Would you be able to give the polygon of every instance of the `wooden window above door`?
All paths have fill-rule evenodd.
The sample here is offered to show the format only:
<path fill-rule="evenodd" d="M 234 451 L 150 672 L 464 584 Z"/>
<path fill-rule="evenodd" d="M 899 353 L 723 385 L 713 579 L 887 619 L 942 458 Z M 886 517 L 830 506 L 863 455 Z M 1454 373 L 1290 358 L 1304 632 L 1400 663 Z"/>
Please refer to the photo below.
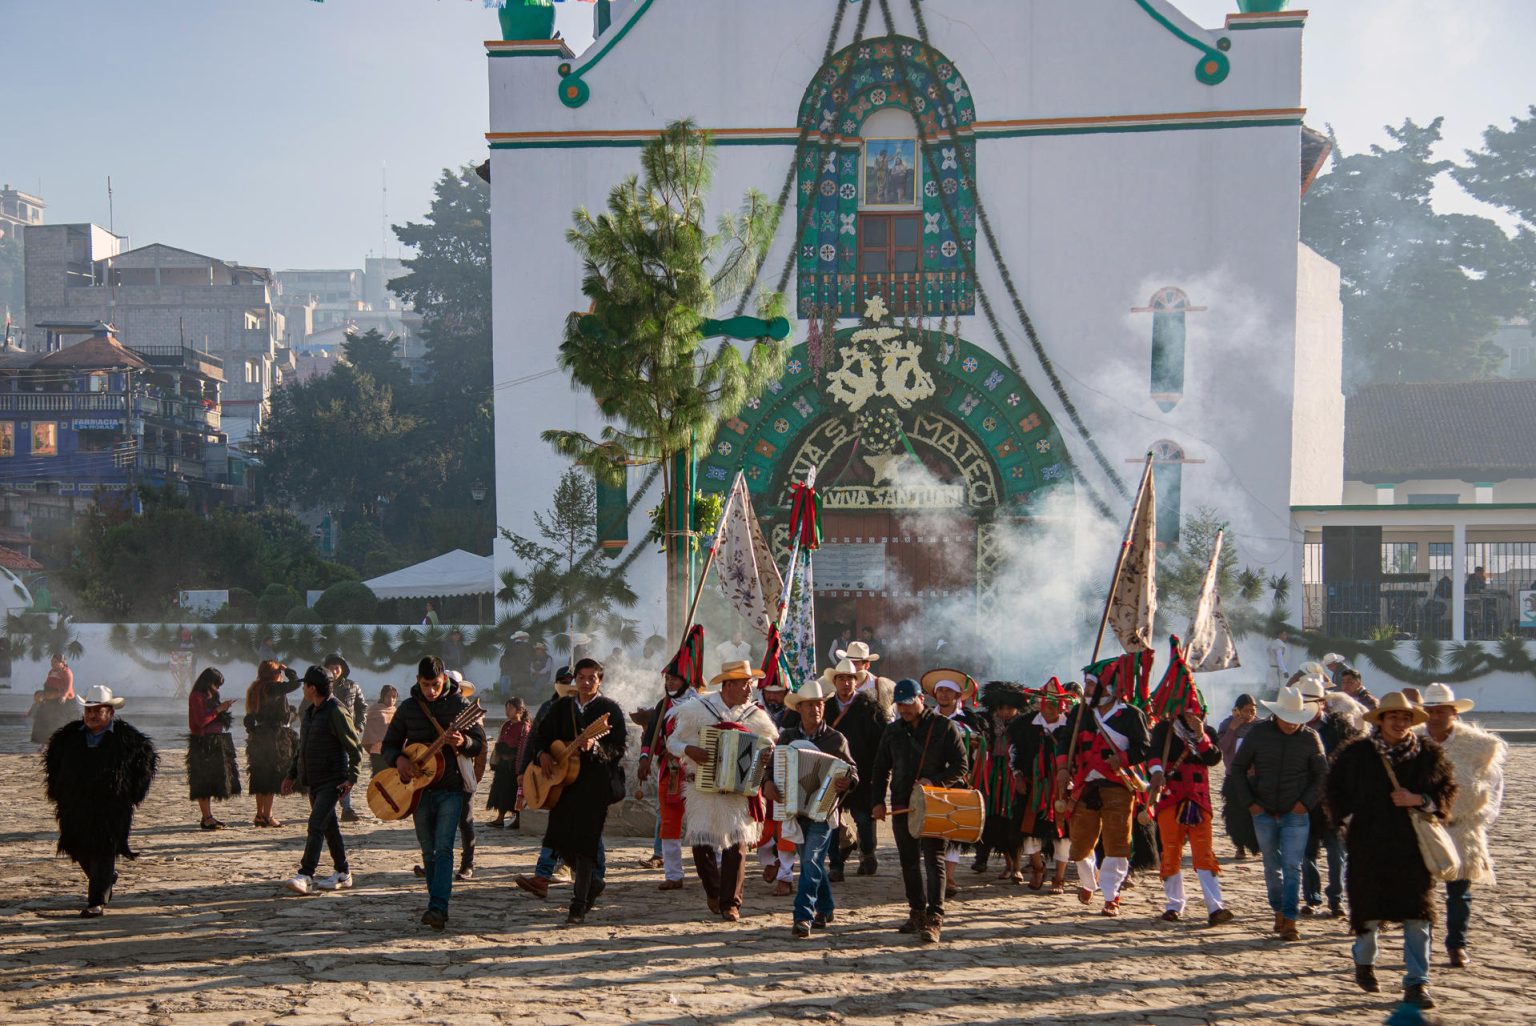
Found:
<path fill-rule="evenodd" d="M 888 310 L 895 314 L 915 311 L 922 304 L 922 236 L 921 215 L 917 212 L 897 212 L 887 213 L 861 212 L 858 224 L 858 276 L 861 299 L 878 293 L 883 296 Z"/>

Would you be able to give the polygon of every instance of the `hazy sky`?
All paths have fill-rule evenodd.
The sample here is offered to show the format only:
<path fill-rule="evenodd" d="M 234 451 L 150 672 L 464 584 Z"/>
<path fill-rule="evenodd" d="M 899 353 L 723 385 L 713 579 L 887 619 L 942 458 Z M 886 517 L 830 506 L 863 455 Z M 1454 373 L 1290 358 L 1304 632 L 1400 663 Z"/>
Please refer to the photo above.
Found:
<path fill-rule="evenodd" d="M 0 181 L 43 195 L 48 222 L 109 221 L 106 176 L 113 178 L 116 227 L 136 245 L 163 242 L 248 264 L 276 267 L 355 267 L 383 247 L 381 185 L 387 173 L 390 221 L 420 218 L 430 200 L 432 183 L 445 166 L 484 159 L 487 116 L 485 39 L 498 36 L 496 15 L 476 0 L 0 0 L 0 36 L 6 43 L 0 90 L 7 101 L 0 125 Z M 1477 145 L 1482 131 L 1536 104 L 1536 77 L 1528 47 L 1536 35 L 1536 1 L 1479 0 L 1451 5 L 1437 0 L 1312 0 L 1305 41 L 1307 122 L 1319 128 L 1331 122 L 1348 151 L 1383 141 L 1382 124 L 1445 115 L 1446 156 Z M 590 32 L 591 5 L 564 2 L 560 21 L 568 39 L 581 46 Z M 1202 25 L 1218 26 L 1236 0 L 1183 0 L 1182 9 Z M 1449 187 L 1438 194 L 1443 206 L 1471 209 Z M 997 110 L 996 117 L 1020 117 L 1028 112 Z M 669 3 L 748 0 L 664 0 Z"/>

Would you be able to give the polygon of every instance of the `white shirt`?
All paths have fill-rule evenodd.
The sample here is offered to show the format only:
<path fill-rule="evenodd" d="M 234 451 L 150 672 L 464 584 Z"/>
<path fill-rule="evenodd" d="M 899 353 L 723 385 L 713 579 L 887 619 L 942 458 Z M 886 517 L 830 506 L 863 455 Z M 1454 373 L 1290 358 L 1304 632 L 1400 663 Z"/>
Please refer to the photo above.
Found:
<path fill-rule="evenodd" d="M 1288 647 L 1286 642 L 1279 638 L 1274 638 L 1270 643 L 1267 649 L 1268 656 L 1272 668 L 1276 669 L 1281 676 L 1290 676 L 1287 668 L 1285 659 Z"/>
<path fill-rule="evenodd" d="M 1128 738 L 1108 725 L 1107 720 L 1115 715 L 1125 707 L 1123 703 L 1117 702 L 1105 712 L 1094 710 L 1094 715 L 1105 736 L 1123 753 L 1128 747 Z M 1095 769 L 1088 773 L 1086 780 L 1107 779 L 1102 774 Z"/>

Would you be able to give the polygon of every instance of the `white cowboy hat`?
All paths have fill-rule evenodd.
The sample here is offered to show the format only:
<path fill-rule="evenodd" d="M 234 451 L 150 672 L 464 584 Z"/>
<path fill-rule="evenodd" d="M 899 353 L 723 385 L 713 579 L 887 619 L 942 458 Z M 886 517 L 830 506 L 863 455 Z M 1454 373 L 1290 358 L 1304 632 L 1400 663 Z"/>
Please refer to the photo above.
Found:
<path fill-rule="evenodd" d="M 1412 716 L 1412 725 L 1416 726 L 1427 721 L 1428 716 L 1422 707 L 1413 703 L 1399 691 L 1394 691 L 1383 696 L 1376 708 L 1368 711 L 1364 715 L 1364 720 L 1374 725 L 1379 724 L 1382 717 L 1389 712 L 1409 712 Z"/>
<path fill-rule="evenodd" d="M 1331 652 L 1324 655 L 1320 661 L 1326 666 L 1338 663 L 1346 663 L 1345 658 L 1341 653 Z"/>
<path fill-rule="evenodd" d="M 860 641 L 856 641 L 849 644 L 847 649 L 838 650 L 834 653 L 839 660 L 845 659 L 874 662 L 879 660 L 880 655 L 871 651 L 867 643 Z"/>
<path fill-rule="evenodd" d="M 839 675 L 850 676 L 857 676 L 859 672 L 853 664 L 851 659 L 840 656 L 838 663 L 834 666 L 826 669 L 818 679 L 823 681 L 831 688 L 834 684 L 834 678 Z"/>
<path fill-rule="evenodd" d="M 821 678 L 814 678 L 803 685 L 799 691 L 792 691 L 785 697 L 785 704 L 791 708 L 797 708 L 802 702 L 811 701 L 824 701 L 833 697 L 835 692 L 830 683 Z"/>
<path fill-rule="evenodd" d="M 730 680 L 752 680 L 759 679 L 765 676 L 764 672 L 753 667 L 748 660 L 739 660 L 722 663 L 721 672 L 708 681 L 711 686 Z"/>
<path fill-rule="evenodd" d="M 1425 709 L 1442 706 L 1451 706 L 1459 713 L 1467 712 L 1475 708 L 1475 702 L 1470 699 L 1457 699 L 1450 685 L 1436 682 L 1429 685 L 1423 693 L 1421 704 Z"/>
<path fill-rule="evenodd" d="M 1261 702 L 1276 718 L 1292 724 L 1303 725 L 1309 722 L 1316 716 L 1317 708 L 1312 702 L 1308 700 L 1298 688 L 1287 687 L 1280 690 L 1276 701 L 1265 700 Z"/>
<path fill-rule="evenodd" d="M 1325 678 L 1329 678 L 1329 672 L 1324 661 L 1309 661 L 1302 664 L 1299 671 L 1306 676 Z"/>
<path fill-rule="evenodd" d="M 527 641 L 531 638 L 527 631 L 518 631 L 509 636 L 508 640 L 511 642 Z"/>
<path fill-rule="evenodd" d="M 82 704 L 88 708 L 94 706 L 108 706 L 115 709 L 121 708 L 125 703 L 125 698 L 114 696 L 110 688 L 105 685 L 97 685 L 92 687 L 86 692 Z"/>
<path fill-rule="evenodd" d="M 963 701 L 972 701 L 977 697 L 978 686 L 970 676 L 956 669 L 948 668 L 937 668 L 924 673 L 920 679 L 920 685 L 926 694 L 933 696 L 939 688 L 945 687 L 958 692 Z"/>
<path fill-rule="evenodd" d="M 1323 677 L 1309 675 L 1301 677 L 1294 685 L 1295 689 L 1301 692 L 1307 701 L 1320 704 L 1326 700 L 1328 688 Z"/>

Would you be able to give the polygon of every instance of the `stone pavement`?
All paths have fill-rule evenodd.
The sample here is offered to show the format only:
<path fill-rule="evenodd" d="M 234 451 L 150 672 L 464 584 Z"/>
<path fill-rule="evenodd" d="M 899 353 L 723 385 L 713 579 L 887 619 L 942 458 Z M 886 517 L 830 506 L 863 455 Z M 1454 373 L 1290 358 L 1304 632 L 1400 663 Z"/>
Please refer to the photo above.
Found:
<path fill-rule="evenodd" d="M 416 922 L 425 902 L 409 827 L 367 821 L 347 828 L 357 889 L 300 898 L 281 889 L 302 848 L 303 802 L 279 799 L 280 830 L 254 829 L 248 797 L 218 807 L 230 830 L 204 834 L 186 794 L 181 750 L 169 750 L 134 837 L 142 859 L 122 865 L 116 900 L 102 920 L 82 920 L 83 878 L 71 863 L 52 854 L 55 835 L 35 755 L 0 755 L 0 802 L 7 811 L 0 884 L 0 1012 L 7 1023 L 283 1024 L 377 1023 L 698 1024 L 733 1026 L 766 1023 L 1383 1023 L 1391 1011 L 1401 963 L 1396 934 L 1387 934 L 1380 971 L 1386 994 L 1365 996 L 1353 986 L 1346 926 L 1333 920 L 1302 921 L 1303 942 L 1286 946 L 1271 938 L 1256 861 L 1222 861 L 1235 924 L 1208 929 L 1197 898 L 1185 923 L 1160 923 L 1161 892 L 1152 873 L 1127 895 L 1122 919 L 1104 920 L 1068 895 L 1053 897 L 961 870 L 963 894 L 951 904 L 941 945 L 931 949 L 893 931 L 906 914 L 889 838 L 883 839 L 880 874 L 839 885 L 834 927 L 803 942 L 789 937 L 789 898 L 771 898 L 759 874 L 749 875 L 745 915 L 733 926 L 708 915 L 696 881 L 680 892 L 657 892 L 658 871 L 635 868 L 650 842 L 611 838 L 609 888 L 584 927 L 564 928 L 563 888 L 542 903 L 514 889 L 512 876 L 530 869 L 538 837 L 483 828 L 475 881 L 455 885 L 449 931 L 436 935 Z M 1438 1021 L 1492 1025 L 1536 1022 L 1533 853 L 1526 841 L 1536 830 L 1536 746 L 1513 747 L 1505 807 L 1493 841 L 1502 887 L 1476 894 L 1472 969 L 1449 971 L 1438 948 L 1432 974 Z"/>

